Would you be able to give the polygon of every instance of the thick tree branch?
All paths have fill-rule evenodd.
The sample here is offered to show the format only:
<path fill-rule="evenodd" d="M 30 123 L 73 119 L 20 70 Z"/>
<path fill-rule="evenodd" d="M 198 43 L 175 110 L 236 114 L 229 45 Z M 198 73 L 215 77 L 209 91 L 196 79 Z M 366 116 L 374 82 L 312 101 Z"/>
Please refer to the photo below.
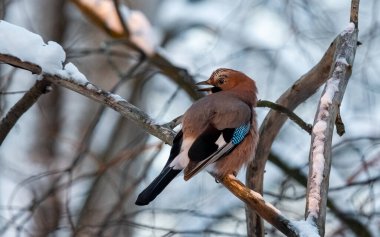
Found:
<path fill-rule="evenodd" d="M 254 160 L 247 166 L 246 183 L 248 187 L 262 194 L 263 190 L 263 178 L 266 162 L 270 153 L 272 144 L 275 138 L 288 117 L 285 115 L 273 110 L 271 110 L 265 118 L 260 128 L 260 137 Z M 316 91 L 328 78 L 332 63 L 337 41 L 337 39 L 335 39 L 330 46 L 318 64 L 305 74 L 291 86 L 288 90 L 284 92 L 276 102 L 276 103 L 281 105 L 292 111 L 300 104 L 316 92 Z M 248 208 L 247 211 L 247 220 L 248 236 L 251 237 L 264 235 L 263 223 L 255 213 Z"/>
<path fill-rule="evenodd" d="M 277 229 L 287 236 L 290 237 L 302 236 L 286 217 L 283 216 L 279 210 L 278 210 L 269 203 L 267 203 L 259 193 L 255 192 L 248 188 L 242 183 L 238 180 L 232 175 L 228 175 L 223 177 L 219 180 L 228 190 L 241 200 L 246 203 L 246 205 L 269 223 L 271 224 Z"/>
<path fill-rule="evenodd" d="M 318 227 L 320 235 L 324 237 L 324 232 L 326 213 L 326 206 L 329 183 L 329 178 L 331 163 L 331 152 L 332 138 L 334 130 L 334 126 L 341 102 L 352 71 L 357 45 L 358 30 L 357 23 L 351 22 L 344 32 L 340 35 L 336 52 L 334 56 L 333 67 L 329 75 L 329 79 L 322 94 L 319 104 L 314 123 L 310 154 L 309 160 L 310 160 L 306 209 L 305 215 L 308 220 L 313 222 Z M 352 8 L 358 11 L 358 7 L 359 1 L 353 1 Z M 357 12 L 351 11 L 351 18 L 357 19 Z"/>

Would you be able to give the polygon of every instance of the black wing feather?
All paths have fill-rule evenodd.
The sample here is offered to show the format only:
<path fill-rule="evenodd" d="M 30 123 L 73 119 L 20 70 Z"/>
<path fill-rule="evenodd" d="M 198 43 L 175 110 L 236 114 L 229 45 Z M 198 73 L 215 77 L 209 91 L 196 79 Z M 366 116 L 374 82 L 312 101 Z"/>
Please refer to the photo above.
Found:
<path fill-rule="evenodd" d="M 189 150 L 188 155 L 191 161 L 199 162 L 205 159 L 212 154 L 218 149 L 218 145 L 215 144 L 215 143 L 221 134 L 223 132 L 210 125 L 205 129 L 205 130 L 193 143 Z"/>

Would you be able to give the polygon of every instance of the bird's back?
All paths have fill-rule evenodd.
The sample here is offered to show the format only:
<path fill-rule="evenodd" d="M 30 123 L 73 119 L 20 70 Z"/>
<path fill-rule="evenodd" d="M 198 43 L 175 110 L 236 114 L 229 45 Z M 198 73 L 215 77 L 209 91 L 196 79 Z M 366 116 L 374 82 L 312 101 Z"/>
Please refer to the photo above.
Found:
<path fill-rule="evenodd" d="M 210 125 L 211 125 L 220 130 L 227 128 L 232 128 L 240 126 L 241 124 L 249 121 L 251 117 L 251 112 L 252 108 L 246 103 L 232 93 L 226 92 L 217 92 L 219 93 L 212 94 L 200 99 L 189 108 L 184 115 L 182 130 L 187 137 L 196 137 L 200 134 Z"/>

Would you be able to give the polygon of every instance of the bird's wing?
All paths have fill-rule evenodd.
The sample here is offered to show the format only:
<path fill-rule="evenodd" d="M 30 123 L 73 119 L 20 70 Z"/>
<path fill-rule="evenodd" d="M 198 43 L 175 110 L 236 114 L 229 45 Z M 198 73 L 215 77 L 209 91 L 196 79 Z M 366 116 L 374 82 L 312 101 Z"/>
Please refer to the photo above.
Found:
<path fill-rule="evenodd" d="M 229 128 L 223 130 L 218 133 L 223 136 L 226 143 L 221 146 L 209 155 L 205 157 L 201 157 L 195 152 L 199 150 L 198 146 L 192 150 L 193 146 L 196 145 L 197 139 L 192 146 L 189 151 L 189 155 L 190 161 L 188 165 L 185 170 L 184 178 L 186 181 L 198 173 L 204 168 L 208 165 L 213 163 L 227 155 L 236 147 L 241 143 L 249 132 L 251 126 L 250 121 L 238 127 L 233 129 Z M 200 153 L 203 155 L 206 153 Z"/>
<path fill-rule="evenodd" d="M 250 121 L 252 114 L 252 107 L 245 103 L 239 99 L 231 97 L 227 98 L 220 96 L 216 102 L 214 100 L 214 112 L 210 118 L 210 122 L 216 129 L 223 130 L 227 128 L 237 128 Z"/>
<path fill-rule="evenodd" d="M 242 101 L 233 97 L 229 97 L 228 99 L 221 100 L 223 99 L 214 100 L 214 110 L 212 114 L 209 118 L 209 125 L 196 139 L 190 148 L 188 154 L 190 161 L 185 170 L 185 180 L 189 179 L 205 167 L 230 153 L 244 138 L 248 133 L 251 126 L 252 108 Z"/>
<path fill-rule="evenodd" d="M 177 133 L 177 134 L 173 141 L 173 145 L 170 153 L 169 158 L 163 169 L 157 177 L 153 180 L 151 184 L 140 193 L 135 203 L 135 204 L 140 206 L 147 205 L 159 195 L 165 188 L 182 170 L 174 169 L 168 166 L 173 160 L 180 152 L 183 136 L 182 130 Z"/>

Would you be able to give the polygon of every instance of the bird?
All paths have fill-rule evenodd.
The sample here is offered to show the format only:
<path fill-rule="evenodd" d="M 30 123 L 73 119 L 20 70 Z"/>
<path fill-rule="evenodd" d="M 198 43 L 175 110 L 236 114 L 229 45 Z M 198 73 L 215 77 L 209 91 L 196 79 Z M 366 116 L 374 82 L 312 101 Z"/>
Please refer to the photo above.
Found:
<path fill-rule="evenodd" d="M 184 180 L 188 180 L 205 168 L 217 179 L 229 174 L 232 174 L 236 176 L 241 167 L 249 162 L 253 158 L 258 140 L 258 134 L 255 108 L 257 103 L 257 89 L 255 81 L 242 72 L 231 69 L 223 68 L 219 68 L 213 72 L 208 80 L 197 83 L 196 85 L 208 85 L 212 87 L 201 88 L 200 91 L 206 91 L 210 93 L 192 104 L 184 114 L 182 122 L 182 128 L 176 135 L 167 161 L 163 169 L 150 185 L 139 194 L 135 204 L 141 206 L 147 205 L 156 198 L 181 171 L 184 171 Z"/>

